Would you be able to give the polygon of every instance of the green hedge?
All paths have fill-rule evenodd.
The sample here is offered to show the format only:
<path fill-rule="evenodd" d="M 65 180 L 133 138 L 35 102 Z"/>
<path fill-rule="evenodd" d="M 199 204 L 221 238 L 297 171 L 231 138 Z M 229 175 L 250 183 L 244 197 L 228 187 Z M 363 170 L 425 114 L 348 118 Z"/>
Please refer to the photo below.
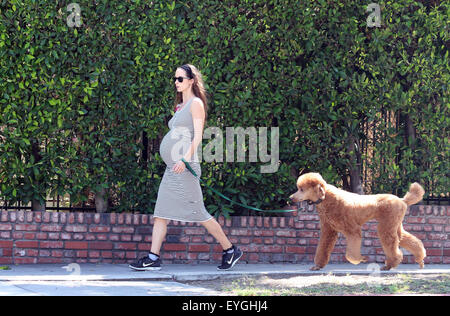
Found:
<path fill-rule="evenodd" d="M 367 27 L 367 4 L 354 1 L 301 1 L 283 0 L 231 1 L 213 0 L 179 1 L 77 1 L 81 9 L 81 27 L 68 27 L 68 1 L 28 0 L 0 1 L 0 184 L 1 198 L 9 203 L 36 201 L 42 203 L 47 195 L 70 194 L 73 204 L 87 200 L 88 192 L 100 195 L 106 189 L 111 211 L 132 211 L 151 212 L 164 168 L 158 149 L 159 142 L 168 130 L 167 123 L 173 113 L 174 93 L 171 78 L 177 66 L 191 62 L 202 71 L 210 97 L 207 127 L 279 127 L 280 166 L 276 173 L 260 174 L 259 167 L 267 163 L 234 162 L 202 163 L 202 176 L 213 186 L 238 201 L 269 209 L 284 207 L 287 196 L 295 190 L 295 180 L 300 171 L 320 171 L 327 181 L 352 189 L 358 178 L 363 178 L 366 193 L 391 192 L 403 194 L 411 181 L 419 181 L 427 187 L 427 195 L 449 195 L 449 128 L 448 1 L 437 5 L 407 0 L 378 2 L 381 8 L 381 27 Z M 205 205 L 213 213 L 227 215 L 235 209 L 204 188 Z"/>

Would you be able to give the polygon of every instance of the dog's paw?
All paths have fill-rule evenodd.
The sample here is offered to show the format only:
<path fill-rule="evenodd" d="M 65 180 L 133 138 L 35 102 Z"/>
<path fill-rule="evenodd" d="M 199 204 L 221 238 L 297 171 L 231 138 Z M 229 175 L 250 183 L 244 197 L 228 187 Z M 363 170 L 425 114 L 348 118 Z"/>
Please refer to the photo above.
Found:
<path fill-rule="evenodd" d="M 316 271 L 321 270 L 321 267 L 317 266 L 314 266 L 310 268 L 310 271 Z"/>
<path fill-rule="evenodd" d="M 367 263 L 369 261 L 368 257 L 364 256 L 361 257 L 361 262 L 363 263 Z"/>
<path fill-rule="evenodd" d="M 391 268 L 392 267 L 386 265 L 384 266 L 379 270 L 385 271 L 389 271 Z"/>

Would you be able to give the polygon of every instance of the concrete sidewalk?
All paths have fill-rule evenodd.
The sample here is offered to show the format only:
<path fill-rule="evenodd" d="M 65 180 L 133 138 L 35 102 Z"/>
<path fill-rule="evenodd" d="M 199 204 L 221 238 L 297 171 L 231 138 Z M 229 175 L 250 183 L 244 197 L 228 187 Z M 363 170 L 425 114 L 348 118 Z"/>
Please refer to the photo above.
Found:
<path fill-rule="evenodd" d="M 180 295 L 185 296 L 222 295 L 220 293 L 207 289 L 180 283 L 184 281 L 212 280 L 214 279 L 247 276 L 270 275 L 282 274 L 289 276 L 330 274 L 339 275 L 355 274 L 362 275 L 379 275 L 405 273 L 410 274 L 450 274 L 450 265 L 426 265 L 424 269 L 419 269 L 418 265 L 402 264 L 397 268 L 390 271 L 379 271 L 382 265 L 374 264 L 361 264 L 356 266 L 349 264 L 330 264 L 320 271 L 310 271 L 311 264 L 238 264 L 230 271 L 217 271 L 216 265 L 164 265 L 162 270 L 140 272 L 132 270 L 126 265 L 100 264 L 70 264 L 66 265 L 44 264 L 28 265 L 10 266 L 10 270 L 0 270 L 0 296 L 5 295 L 94 295 L 123 296 L 132 295 L 173 296 Z"/>

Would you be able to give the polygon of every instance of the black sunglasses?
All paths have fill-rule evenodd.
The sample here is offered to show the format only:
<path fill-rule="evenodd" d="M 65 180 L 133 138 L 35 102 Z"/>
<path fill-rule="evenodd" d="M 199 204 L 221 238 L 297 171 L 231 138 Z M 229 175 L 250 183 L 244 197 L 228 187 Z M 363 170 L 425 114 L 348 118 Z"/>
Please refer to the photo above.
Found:
<path fill-rule="evenodd" d="M 192 78 L 184 77 L 174 77 L 173 80 L 174 81 L 178 80 L 178 82 L 182 83 L 184 79 L 190 79 Z"/>

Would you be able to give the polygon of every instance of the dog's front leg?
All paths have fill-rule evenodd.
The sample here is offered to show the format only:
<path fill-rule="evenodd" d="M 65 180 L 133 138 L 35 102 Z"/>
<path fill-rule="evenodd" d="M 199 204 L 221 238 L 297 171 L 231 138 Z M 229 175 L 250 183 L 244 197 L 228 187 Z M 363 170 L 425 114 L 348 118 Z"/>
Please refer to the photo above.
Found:
<path fill-rule="evenodd" d="M 367 257 L 361 255 L 361 246 L 362 236 L 361 229 L 354 229 L 354 232 L 345 234 L 344 234 L 347 240 L 346 259 L 351 263 L 355 265 L 356 265 L 362 262 L 366 262 L 368 261 Z"/>
<path fill-rule="evenodd" d="M 338 232 L 333 229 L 329 224 L 321 219 L 320 221 L 321 227 L 321 231 L 318 248 L 317 248 L 314 261 L 316 266 L 309 268 L 313 271 L 319 270 L 325 266 L 329 261 L 331 253 L 334 247 L 338 237 Z"/>

